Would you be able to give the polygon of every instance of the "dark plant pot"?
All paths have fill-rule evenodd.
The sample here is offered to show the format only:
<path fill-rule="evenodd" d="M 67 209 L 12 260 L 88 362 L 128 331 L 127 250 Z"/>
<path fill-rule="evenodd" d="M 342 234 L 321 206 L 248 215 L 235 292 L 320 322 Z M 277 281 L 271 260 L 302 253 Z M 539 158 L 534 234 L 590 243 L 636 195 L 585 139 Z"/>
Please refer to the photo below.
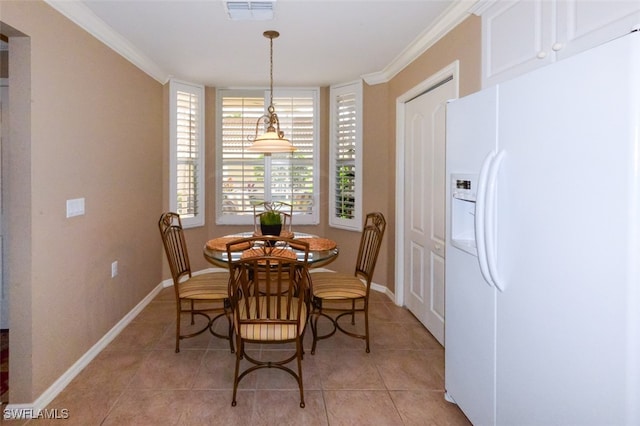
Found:
<path fill-rule="evenodd" d="M 282 224 L 270 225 L 261 224 L 260 226 L 262 235 L 265 236 L 279 236 L 281 232 L 282 228 Z"/>

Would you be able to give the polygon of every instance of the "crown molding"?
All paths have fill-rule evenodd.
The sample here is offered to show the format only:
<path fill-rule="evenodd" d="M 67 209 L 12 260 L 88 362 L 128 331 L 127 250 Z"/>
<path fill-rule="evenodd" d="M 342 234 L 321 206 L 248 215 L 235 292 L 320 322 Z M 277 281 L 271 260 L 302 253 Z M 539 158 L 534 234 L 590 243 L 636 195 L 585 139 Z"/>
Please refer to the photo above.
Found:
<path fill-rule="evenodd" d="M 469 12 L 470 12 L 476 15 L 480 16 L 489 8 L 494 4 L 500 0 L 478 0 L 474 5 L 469 8 Z"/>
<path fill-rule="evenodd" d="M 434 24 L 423 32 L 388 65 L 381 71 L 363 75 L 362 78 L 367 84 L 372 85 L 388 82 L 401 71 L 415 60 L 471 14 L 479 15 L 478 11 L 487 0 L 457 0 L 436 20 Z"/>
<path fill-rule="evenodd" d="M 169 80 L 170 76 L 160 67 L 147 57 L 141 53 L 127 40 L 116 32 L 109 26 L 95 15 L 91 10 L 82 3 L 65 0 L 43 0 L 53 8 L 89 33 L 102 42 L 160 83 L 164 84 Z"/>
<path fill-rule="evenodd" d="M 388 82 L 401 71 L 431 47 L 452 29 L 472 14 L 480 15 L 494 0 L 455 0 L 453 4 L 438 18 L 434 24 L 423 32 L 388 65 L 381 71 L 363 75 L 362 78 L 367 84 L 372 85 Z M 80 2 L 64 0 L 43 0 L 50 6 L 92 35 L 163 85 L 172 77 L 149 58 L 143 54 L 128 41 L 95 15 L 90 9 Z"/>

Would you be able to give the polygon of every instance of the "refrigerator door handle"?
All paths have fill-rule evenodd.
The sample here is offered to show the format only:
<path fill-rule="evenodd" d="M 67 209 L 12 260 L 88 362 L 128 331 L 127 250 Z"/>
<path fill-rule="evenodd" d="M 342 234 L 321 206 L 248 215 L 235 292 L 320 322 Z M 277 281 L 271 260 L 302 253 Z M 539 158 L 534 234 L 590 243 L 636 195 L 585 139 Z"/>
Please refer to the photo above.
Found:
<path fill-rule="evenodd" d="M 495 285 L 490 274 L 489 269 L 486 249 L 485 234 L 486 195 L 487 181 L 490 167 L 495 156 L 495 151 L 491 151 L 485 158 L 482 164 L 479 176 L 476 196 L 475 219 L 474 223 L 477 254 L 479 264 L 481 273 L 485 281 L 491 286 Z"/>
<path fill-rule="evenodd" d="M 505 283 L 500 279 L 497 264 L 496 224 L 497 218 L 496 206 L 497 180 L 497 176 L 500 169 L 501 163 L 506 155 L 504 150 L 501 150 L 494 158 L 488 172 L 485 204 L 486 202 L 485 213 L 485 245 L 489 274 L 495 286 L 502 292 L 505 290 Z"/>

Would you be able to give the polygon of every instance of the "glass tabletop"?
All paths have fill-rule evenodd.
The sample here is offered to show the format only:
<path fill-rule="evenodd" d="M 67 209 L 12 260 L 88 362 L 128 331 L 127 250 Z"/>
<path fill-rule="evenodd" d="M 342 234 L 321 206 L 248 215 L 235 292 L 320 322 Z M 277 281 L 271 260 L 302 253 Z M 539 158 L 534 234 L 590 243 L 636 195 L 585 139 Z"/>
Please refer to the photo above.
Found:
<path fill-rule="evenodd" d="M 310 248 L 308 256 L 308 263 L 310 268 L 320 267 L 331 263 L 339 255 L 339 248 L 337 247 L 327 250 L 313 250 Z M 228 254 L 226 250 L 214 249 L 205 244 L 203 250 L 204 257 L 211 263 L 217 266 L 228 267 Z M 227 235 L 221 238 L 227 239 L 236 238 L 248 238 L 254 236 L 253 232 L 240 233 Z M 293 239 L 304 238 L 321 238 L 316 235 L 296 232 Z M 295 253 L 299 261 L 304 259 L 304 251 L 291 247 L 287 247 Z M 237 260 L 242 256 L 242 251 L 231 253 L 232 261 Z"/>

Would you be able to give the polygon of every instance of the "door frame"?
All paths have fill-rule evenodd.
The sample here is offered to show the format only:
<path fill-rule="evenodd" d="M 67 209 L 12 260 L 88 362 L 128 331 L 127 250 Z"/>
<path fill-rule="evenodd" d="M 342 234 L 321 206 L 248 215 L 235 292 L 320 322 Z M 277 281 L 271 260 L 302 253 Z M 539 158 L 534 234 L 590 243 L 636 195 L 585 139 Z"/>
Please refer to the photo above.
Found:
<path fill-rule="evenodd" d="M 8 286 L 4 279 L 6 276 L 4 268 L 5 260 L 3 246 L 4 233 L 3 222 L 3 196 L 2 189 L 4 182 L 2 174 L 2 144 L 8 144 L 8 107 L 9 109 L 8 99 L 4 99 L 4 103 L 0 109 L 0 114 L 3 114 L 2 110 L 4 109 L 4 116 L 7 120 L 5 121 L 1 119 L 2 123 L 2 128 L 0 136 L 0 329 L 8 329 L 10 325 L 9 316 L 9 297 Z M 0 91 L 5 87 L 9 88 L 9 79 L 4 77 L 0 79 Z"/>
<path fill-rule="evenodd" d="M 396 195 L 395 206 L 395 216 L 396 220 L 395 233 L 396 237 L 395 248 L 395 303 L 400 306 L 404 306 L 404 296 L 405 288 L 403 263 L 404 257 L 404 231 L 405 223 L 402 209 L 405 202 L 404 188 L 405 184 L 404 173 L 399 172 L 404 170 L 405 140 L 405 133 L 404 129 L 405 119 L 405 104 L 448 78 L 453 78 L 455 98 L 459 98 L 459 61 L 456 60 L 435 73 L 403 94 L 396 98 L 396 179 L 395 191 Z"/>

